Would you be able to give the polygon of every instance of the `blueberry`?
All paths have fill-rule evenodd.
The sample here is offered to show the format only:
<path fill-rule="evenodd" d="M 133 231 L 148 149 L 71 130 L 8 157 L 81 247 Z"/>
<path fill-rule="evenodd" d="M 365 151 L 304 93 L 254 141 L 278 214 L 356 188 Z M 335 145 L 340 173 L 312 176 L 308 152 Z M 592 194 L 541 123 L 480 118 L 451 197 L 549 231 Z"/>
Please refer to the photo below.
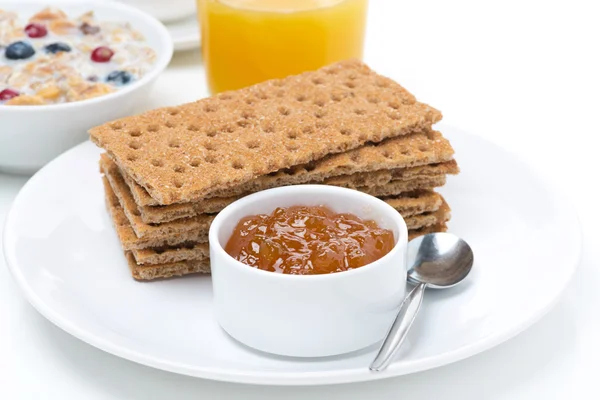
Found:
<path fill-rule="evenodd" d="M 45 52 L 54 54 L 60 52 L 69 52 L 71 51 L 71 47 L 65 43 L 60 42 L 56 42 L 45 46 Z"/>
<path fill-rule="evenodd" d="M 133 78 L 131 74 L 129 73 L 130 72 L 117 70 L 112 72 L 107 76 L 106 80 L 107 82 L 111 82 L 118 86 L 124 85 L 129 83 Z"/>
<path fill-rule="evenodd" d="M 25 59 L 29 58 L 35 54 L 35 50 L 31 45 L 27 43 L 22 41 L 18 41 L 11 44 L 6 48 L 5 53 L 6 58 L 13 60 Z"/>

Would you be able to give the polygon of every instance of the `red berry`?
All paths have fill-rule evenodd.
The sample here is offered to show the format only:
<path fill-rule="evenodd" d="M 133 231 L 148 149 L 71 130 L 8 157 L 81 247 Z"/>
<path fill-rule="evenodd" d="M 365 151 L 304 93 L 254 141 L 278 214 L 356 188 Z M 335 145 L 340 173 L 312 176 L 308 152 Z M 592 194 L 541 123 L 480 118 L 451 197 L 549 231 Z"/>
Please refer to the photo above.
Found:
<path fill-rule="evenodd" d="M 28 37 L 33 38 L 38 38 L 45 37 L 48 33 L 46 28 L 43 24 L 35 23 L 31 23 L 26 26 L 24 30 Z"/>
<path fill-rule="evenodd" d="M 14 90 L 10 89 L 5 89 L 1 91 L 0 92 L 0 101 L 6 101 L 11 99 L 20 95 L 20 93 Z"/>
<path fill-rule="evenodd" d="M 101 46 L 96 48 L 92 51 L 91 56 L 92 61 L 101 63 L 110 61 L 110 60 L 114 54 L 114 53 L 110 48 L 103 46 Z"/>

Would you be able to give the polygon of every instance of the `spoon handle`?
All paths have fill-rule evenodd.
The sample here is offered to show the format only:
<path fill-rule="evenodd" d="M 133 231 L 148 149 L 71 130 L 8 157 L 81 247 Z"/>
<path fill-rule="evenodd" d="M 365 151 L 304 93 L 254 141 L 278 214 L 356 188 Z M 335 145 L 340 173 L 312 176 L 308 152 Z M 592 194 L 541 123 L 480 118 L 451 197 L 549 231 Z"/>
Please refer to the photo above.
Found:
<path fill-rule="evenodd" d="M 382 371 L 386 369 L 392 361 L 395 355 L 401 346 L 416 317 L 421 305 L 426 286 L 426 284 L 421 283 L 412 290 L 402 303 L 400 309 L 385 338 L 381 346 L 377 355 L 371 364 L 369 369 L 373 371 Z"/>

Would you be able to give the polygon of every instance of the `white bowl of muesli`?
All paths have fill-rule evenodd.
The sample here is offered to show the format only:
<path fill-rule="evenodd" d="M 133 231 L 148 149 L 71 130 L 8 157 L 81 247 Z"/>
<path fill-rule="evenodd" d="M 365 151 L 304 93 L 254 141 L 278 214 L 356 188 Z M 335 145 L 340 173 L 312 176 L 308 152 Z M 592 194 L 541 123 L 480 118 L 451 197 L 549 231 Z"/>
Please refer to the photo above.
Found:
<path fill-rule="evenodd" d="M 0 172 L 32 173 L 67 149 L 85 140 L 88 128 L 134 113 L 172 57 L 173 45 L 167 29 L 155 18 L 135 8 L 115 2 L 103 1 L 69 2 L 52 2 L 50 8 L 42 1 L 18 1 L 0 4 Z"/>

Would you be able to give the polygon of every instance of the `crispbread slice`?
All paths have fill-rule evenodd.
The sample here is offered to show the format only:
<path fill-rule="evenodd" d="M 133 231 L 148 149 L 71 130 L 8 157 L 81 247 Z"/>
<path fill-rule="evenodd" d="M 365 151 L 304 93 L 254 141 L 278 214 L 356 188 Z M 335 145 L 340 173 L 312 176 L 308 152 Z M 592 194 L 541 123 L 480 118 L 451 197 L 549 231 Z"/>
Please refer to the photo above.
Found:
<path fill-rule="evenodd" d="M 268 82 L 176 107 L 158 109 L 135 116 L 119 119 L 90 130 L 91 140 L 108 152 L 118 165 L 162 205 L 198 200 L 214 192 L 243 184 L 259 176 L 356 148 L 368 142 L 376 142 L 428 129 L 441 118 L 441 113 L 428 105 L 416 101 L 413 95 L 392 80 L 378 75 L 357 59 L 333 64 L 319 70 Z"/>
<path fill-rule="evenodd" d="M 233 202 L 244 196 L 234 196 L 225 198 L 212 198 L 191 203 L 181 203 L 164 206 L 138 206 L 142 220 L 146 223 L 152 224 L 165 223 L 183 218 L 189 218 L 200 214 L 211 213 L 217 213 Z"/>
<path fill-rule="evenodd" d="M 312 182 L 322 182 L 328 178 L 358 173 L 369 173 L 373 171 L 406 168 L 441 163 L 452 161 L 454 150 L 448 141 L 438 131 L 425 131 L 387 140 L 377 144 L 371 143 L 348 152 L 329 156 L 306 165 L 299 165 L 284 169 L 271 174 L 260 176 L 244 184 L 222 190 L 213 191 L 206 199 L 214 197 L 227 197 L 238 196 L 245 193 L 250 193 L 275 187 Z M 147 191 L 126 174 L 123 175 L 131 190 L 137 204 L 141 206 L 150 206 L 161 205 L 150 196 Z M 458 167 L 454 164 L 454 171 L 446 173 L 458 173 Z M 108 158 L 107 154 L 102 156 Z"/>
<path fill-rule="evenodd" d="M 174 246 L 187 242 L 204 243 L 208 242 L 208 229 L 181 233 L 177 235 L 164 238 L 138 238 L 132 228 L 128 219 L 123 211 L 119 201 L 106 177 L 102 177 L 105 191 L 106 201 L 106 205 L 114 225 L 120 242 L 125 251 L 129 250 L 149 248 L 153 247 Z"/>
<path fill-rule="evenodd" d="M 183 261 L 188 260 L 201 260 L 209 258 L 209 247 L 208 243 L 185 243 L 178 246 L 165 246 L 156 248 L 152 248 L 133 250 L 131 252 L 134 257 L 137 264 L 159 264 Z"/>
<path fill-rule="evenodd" d="M 146 281 L 164 278 L 168 278 L 198 273 L 210 273 L 210 259 L 194 260 L 179 262 L 168 263 L 153 265 L 138 265 L 130 252 L 126 252 L 125 254 L 129 268 L 134 279 L 139 280 Z"/>
<path fill-rule="evenodd" d="M 414 215 L 437 211 L 445 202 L 442 196 L 438 193 L 432 190 L 418 190 L 410 192 L 406 192 L 395 195 L 380 198 L 395 209 L 405 218 Z"/>
<path fill-rule="evenodd" d="M 440 175 L 438 176 L 432 176 L 424 178 L 420 178 L 404 180 L 395 180 L 381 186 L 369 187 L 354 187 L 350 185 L 345 186 L 345 187 L 357 190 L 371 195 L 377 197 L 391 196 L 392 195 L 404 192 L 408 192 L 421 189 L 431 189 L 442 186 L 446 183 L 446 175 Z"/>
<path fill-rule="evenodd" d="M 393 181 L 408 181 L 414 179 L 423 179 L 432 177 L 435 178 L 444 175 L 453 175 L 459 172 L 458 166 L 455 160 L 445 162 L 414 167 L 393 169 L 380 170 L 371 172 L 357 173 L 350 175 L 343 175 L 326 179 L 322 184 L 345 187 L 369 187 L 382 186 Z"/>
<path fill-rule="evenodd" d="M 100 166 L 101 172 L 111 179 L 117 184 L 124 182 L 128 188 L 123 187 L 123 191 L 127 191 L 132 198 L 137 208 L 140 217 L 143 222 L 147 224 L 159 224 L 173 221 L 178 219 L 194 217 L 203 214 L 213 214 L 218 212 L 242 196 L 237 196 L 226 198 L 211 198 L 191 203 L 186 203 L 174 204 L 166 206 L 141 206 L 137 201 L 140 197 L 135 195 L 137 188 L 144 189 L 132 181 L 130 177 L 122 173 L 117 166 L 106 154 L 101 154 Z"/>
<path fill-rule="evenodd" d="M 338 186 L 352 188 L 383 186 L 394 180 L 405 180 L 409 186 L 415 179 L 423 180 L 439 177 L 445 174 L 453 174 L 458 172 L 456 161 L 452 160 L 444 163 L 402 169 L 382 170 L 369 173 L 360 173 L 331 178 L 322 183 Z M 164 223 L 178 219 L 192 217 L 204 213 L 216 213 L 244 195 L 222 198 L 210 198 L 191 203 L 175 204 L 164 206 L 142 206 L 136 202 L 139 211 L 144 222 L 150 224 Z M 118 170 L 117 166 L 107 157 L 103 157 L 102 162 L 108 170 Z M 128 182 L 128 176 L 121 174 L 124 180 Z"/>
<path fill-rule="evenodd" d="M 444 223 L 450 220 L 451 216 L 451 212 L 450 208 L 444 199 L 442 205 L 436 211 L 432 212 L 428 212 L 420 214 L 404 217 L 405 222 L 407 226 L 408 230 L 414 230 L 421 229 L 428 226 L 433 225 L 440 223 Z"/>
<path fill-rule="evenodd" d="M 411 230 L 408 231 L 408 235 L 409 241 L 415 238 L 429 233 L 440 232 L 446 232 L 447 230 L 447 226 L 446 222 L 436 224 L 427 226 L 419 229 Z"/>
<path fill-rule="evenodd" d="M 104 173 L 109 182 L 113 192 L 119 200 L 123 211 L 130 223 L 131 227 L 138 238 L 149 239 L 163 239 L 186 232 L 207 232 L 214 217 L 212 214 L 200 214 L 190 218 L 177 220 L 162 224 L 147 224 L 143 222 L 141 215 L 128 187 L 119 173 L 117 169 L 106 168 Z"/>

